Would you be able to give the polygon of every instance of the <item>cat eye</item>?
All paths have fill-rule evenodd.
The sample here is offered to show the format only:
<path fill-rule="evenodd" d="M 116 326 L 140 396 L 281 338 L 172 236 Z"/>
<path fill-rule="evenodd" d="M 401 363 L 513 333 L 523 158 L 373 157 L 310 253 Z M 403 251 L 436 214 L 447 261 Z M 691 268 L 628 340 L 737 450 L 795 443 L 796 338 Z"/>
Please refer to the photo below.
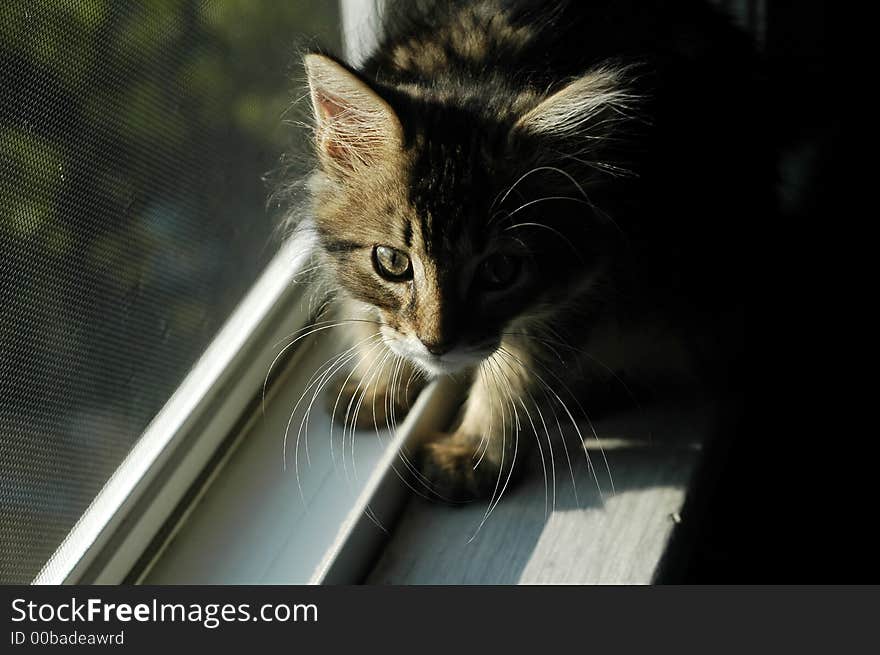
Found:
<path fill-rule="evenodd" d="M 393 281 L 400 281 L 407 280 L 412 278 L 412 268 L 410 258 L 402 252 L 396 249 L 386 246 L 377 246 L 374 250 L 373 256 L 375 268 L 380 275 L 386 279 Z"/>
<path fill-rule="evenodd" d="M 478 271 L 478 278 L 484 289 L 497 290 L 508 287 L 518 278 L 521 268 L 521 260 L 512 256 L 501 253 L 497 253 L 484 260 L 480 265 Z"/>

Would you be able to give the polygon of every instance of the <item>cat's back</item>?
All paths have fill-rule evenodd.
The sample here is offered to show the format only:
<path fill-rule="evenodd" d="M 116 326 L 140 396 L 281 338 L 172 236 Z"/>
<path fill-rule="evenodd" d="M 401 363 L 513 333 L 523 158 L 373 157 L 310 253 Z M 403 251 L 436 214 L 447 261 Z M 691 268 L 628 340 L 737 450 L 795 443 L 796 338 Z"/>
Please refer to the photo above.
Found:
<path fill-rule="evenodd" d="M 701 0 L 680 0 L 670 3 L 657 0 L 482 0 L 470 1 L 426 0 L 407 2 L 391 0 L 385 8 L 380 45 L 363 69 L 378 81 L 390 84 L 465 85 L 500 77 L 512 86 L 524 85 L 543 89 L 582 73 L 605 61 L 644 63 L 655 69 L 680 70 L 683 61 L 715 66 L 739 58 L 749 45 L 723 15 Z"/>

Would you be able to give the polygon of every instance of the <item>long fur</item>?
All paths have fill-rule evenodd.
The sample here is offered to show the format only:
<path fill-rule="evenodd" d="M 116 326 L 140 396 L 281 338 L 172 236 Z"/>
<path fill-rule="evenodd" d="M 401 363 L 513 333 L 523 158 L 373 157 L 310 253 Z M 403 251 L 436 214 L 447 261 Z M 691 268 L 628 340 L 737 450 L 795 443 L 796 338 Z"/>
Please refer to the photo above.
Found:
<path fill-rule="evenodd" d="M 411 400 L 396 379 L 447 374 L 466 376 L 471 389 L 456 428 L 426 448 L 415 475 L 433 495 L 449 500 L 488 494 L 497 503 L 529 442 L 552 451 L 550 432 L 569 422 L 582 441 L 583 407 L 602 396 L 598 386 L 621 388 L 629 400 L 641 390 L 666 384 L 735 385 L 734 372 L 744 349 L 743 269 L 752 228 L 772 216 L 772 167 L 761 118 L 759 69 L 748 40 L 712 9 L 700 2 L 481 0 L 474 2 L 392 2 L 384 18 L 384 33 L 376 52 L 357 70 L 324 53 L 307 56 L 317 166 L 308 181 L 314 212 L 305 225 L 319 242 L 316 265 L 326 285 L 340 295 L 339 315 L 360 321 L 350 329 L 351 343 L 365 341 L 351 395 L 373 388 L 398 415 Z M 375 247 L 393 247 L 412 261 L 411 279 L 390 280 L 376 264 Z M 514 269 L 517 277 L 498 290 L 486 280 Z M 373 423 L 388 418 L 373 408 Z"/>

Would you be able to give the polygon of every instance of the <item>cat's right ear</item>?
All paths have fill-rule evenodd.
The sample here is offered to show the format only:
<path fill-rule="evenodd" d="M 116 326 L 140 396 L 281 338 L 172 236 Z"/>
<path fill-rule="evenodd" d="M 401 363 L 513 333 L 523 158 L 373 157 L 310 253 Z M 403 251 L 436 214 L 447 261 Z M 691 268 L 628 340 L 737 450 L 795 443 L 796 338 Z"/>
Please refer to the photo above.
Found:
<path fill-rule="evenodd" d="M 329 57 L 316 54 L 308 54 L 304 61 L 309 83 L 315 122 L 315 138 L 318 154 L 324 166 L 334 169 L 351 170 L 380 160 L 402 146 L 402 125 L 390 105 L 356 75 Z"/>

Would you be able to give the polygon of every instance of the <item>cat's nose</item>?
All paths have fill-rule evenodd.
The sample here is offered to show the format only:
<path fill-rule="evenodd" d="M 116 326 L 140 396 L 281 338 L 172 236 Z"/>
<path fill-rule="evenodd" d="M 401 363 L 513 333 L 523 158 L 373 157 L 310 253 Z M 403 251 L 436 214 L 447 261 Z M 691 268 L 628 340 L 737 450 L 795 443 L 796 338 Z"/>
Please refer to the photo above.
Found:
<path fill-rule="evenodd" d="M 442 355 L 451 350 L 452 346 L 451 342 L 438 342 L 422 340 L 423 344 L 430 353 L 436 356 Z"/>

